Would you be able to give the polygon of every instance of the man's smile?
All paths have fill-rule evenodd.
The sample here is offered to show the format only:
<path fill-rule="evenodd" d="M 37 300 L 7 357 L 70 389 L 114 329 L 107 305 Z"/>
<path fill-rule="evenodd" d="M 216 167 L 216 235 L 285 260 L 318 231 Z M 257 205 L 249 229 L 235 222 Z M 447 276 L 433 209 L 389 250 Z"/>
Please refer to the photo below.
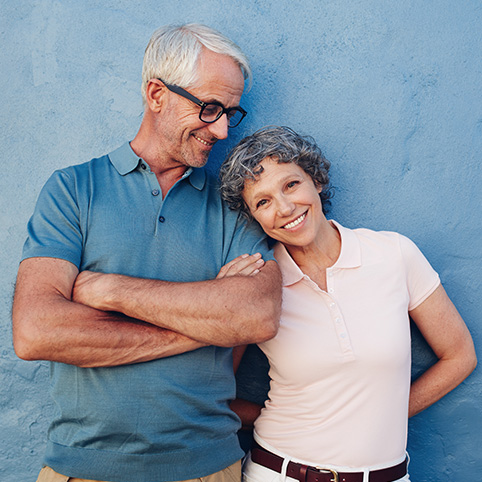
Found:
<path fill-rule="evenodd" d="M 206 146 L 211 147 L 214 145 L 215 141 L 210 142 L 203 139 L 194 134 L 192 134 L 195 139 Z"/>

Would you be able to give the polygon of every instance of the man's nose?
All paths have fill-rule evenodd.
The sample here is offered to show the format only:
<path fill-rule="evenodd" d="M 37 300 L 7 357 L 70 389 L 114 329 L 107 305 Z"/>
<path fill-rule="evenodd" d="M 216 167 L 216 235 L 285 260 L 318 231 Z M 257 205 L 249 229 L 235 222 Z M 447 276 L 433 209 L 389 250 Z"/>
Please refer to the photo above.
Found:
<path fill-rule="evenodd" d="M 209 130 L 211 134 L 220 140 L 228 138 L 228 121 L 227 116 L 228 115 L 224 114 L 214 122 L 208 125 Z"/>

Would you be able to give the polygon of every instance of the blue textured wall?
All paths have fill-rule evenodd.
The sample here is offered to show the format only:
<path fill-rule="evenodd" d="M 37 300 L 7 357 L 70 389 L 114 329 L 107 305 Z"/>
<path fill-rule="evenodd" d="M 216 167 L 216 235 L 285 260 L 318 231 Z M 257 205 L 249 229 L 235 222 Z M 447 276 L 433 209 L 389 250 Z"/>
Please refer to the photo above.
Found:
<path fill-rule="evenodd" d="M 478 343 L 480 339 L 482 232 L 481 208 L 482 114 L 481 96 L 482 8 L 481 1 L 449 1 L 303 0 L 245 0 L 241 2 L 222 0 L 169 1 L 93 0 L 0 0 L 0 121 L 2 168 L 0 179 L 0 337 L 2 341 L 0 375 L 0 481 L 5 482 L 34 482 L 40 464 L 48 420 L 53 410 L 48 393 L 48 364 L 18 361 L 11 346 L 10 303 L 26 225 L 41 187 L 53 169 L 102 155 L 135 135 L 141 119 L 140 75 L 143 51 L 153 30 L 164 23 L 197 21 L 209 24 L 232 37 L 250 56 L 255 76 L 254 86 L 242 101 L 250 116 L 233 138 L 217 147 L 212 166 L 218 165 L 228 147 L 242 135 L 266 124 L 283 124 L 315 137 L 333 163 L 333 182 L 337 189 L 331 214 L 345 225 L 397 230 L 411 237 L 431 260 Z M 478 369 L 460 388 L 410 422 L 409 444 L 412 479 L 417 482 L 458 482 L 482 480 L 482 421 L 480 406 L 482 375 Z M 427 365 L 432 357 L 415 334 L 414 358 L 415 372 Z"/>

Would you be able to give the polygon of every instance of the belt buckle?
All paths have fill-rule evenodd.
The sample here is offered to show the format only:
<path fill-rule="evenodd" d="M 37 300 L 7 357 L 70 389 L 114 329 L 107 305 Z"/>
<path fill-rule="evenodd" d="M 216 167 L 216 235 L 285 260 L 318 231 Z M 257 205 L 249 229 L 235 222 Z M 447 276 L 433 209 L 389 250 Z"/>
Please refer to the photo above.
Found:
<path fill-rule="evenodd" d="M 337 471 L 332 469 L 316 466 L 315 469 L 321 473 L 329 473 L 334 477 L 330 480 L 333 482 L 339 482 L 339 476 Z"/>

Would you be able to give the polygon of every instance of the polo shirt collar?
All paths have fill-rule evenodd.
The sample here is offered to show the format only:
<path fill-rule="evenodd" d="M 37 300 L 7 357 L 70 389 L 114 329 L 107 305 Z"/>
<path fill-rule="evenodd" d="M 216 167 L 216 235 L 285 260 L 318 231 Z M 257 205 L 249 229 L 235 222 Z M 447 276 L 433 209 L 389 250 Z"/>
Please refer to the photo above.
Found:
<path fill-rule="evenodd" d="M 123 176 L 133 171 L 138 167 L 140 163 L 145 161 L 137 155 L 132 149 L 129 142 L 127 142 L 109 154 L 109 158 L 112 164 L 119 173 L 119 174 Z M 202 190 L 206 182 L 206 173 L 204 169 L 200 168 L 189 168 L 185 173 L 182 178 L 183 179 L 189 178 L 191 185 L 198 190 Z"/>
<path fill-rule="evenodd" d="M 304 278 L 304 274 L 298 266 L 291 257 L 285 246 L 280 243 L 277 243 L 274 248 L 274 254 L 275 258 L 278 263 L 281 270 L 283 281 L 283 286 L 289 286 L 294 284 Z"/>
<path fill-rule="evenodd" d="M 200 191 L 204 188 L 206 181 L 206 172 L 204 168 L 189 168 L 186 172 L 183 178 L 189 176 L 189 180 L 192 186 L 196 189 Z"/>
<path fill-rule="evenodd" d="M 335 263 L 332 268 L 355 268 L 361 266 L 361 249 L 360 242 L 356 234 L 353 230 L 344 227 L 334 220 L 329 220 L 339 231 L 341 239 L 341 250 L 338 259 Z"/>
<path fill-rule="evenodd" d="M 116 169 L 119 173 L 119 174 L 123 176 L 131 172 L 137 168 L 142 159 L 138 156 L 135 153 L 132 149 L 129 142 L 127 142 L 121 146 L 117 149 L 109 154 L 109 158 L 112 164 Z"/>
<path fill-rule="evenodd" d="M 360 243 L 354 231 L 345 228 L 335 221 L 329 220 L 339 231 L 341 239 L 341 249 L 340 254 L 336 262 L 330 269 L 339 269 L 355 268 L 361 266 L 361 250 Z M 306 276 L 294 261 L 285 247 L 281 243 L 277 243 L 274 249 L 274 253 L 281 270 L 283 278 L 283 286 L 289 286 L 295 284 Z"/>

